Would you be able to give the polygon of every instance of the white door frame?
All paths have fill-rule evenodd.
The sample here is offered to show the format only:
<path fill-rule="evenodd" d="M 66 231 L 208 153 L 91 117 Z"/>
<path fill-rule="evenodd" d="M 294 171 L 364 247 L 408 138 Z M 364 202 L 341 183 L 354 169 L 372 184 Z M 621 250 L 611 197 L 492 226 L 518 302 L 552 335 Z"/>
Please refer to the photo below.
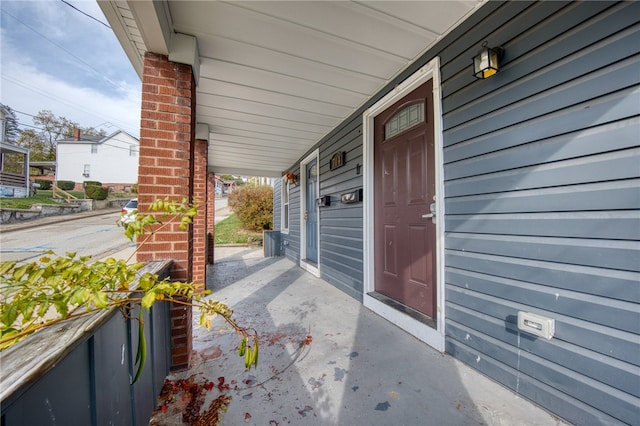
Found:
<path fill-rule="evenodd" d="M 363 179 L 364 210 L 363 214 L 364 268 L 364 281 L 363 304 L 370 309 L 439 351 L 443 352 L 445 348 L 445 304 L 444 271 L 444 192 L 442 120 L 440 66 L 439 57 L 436 57 L 408 78 L 366 111 L 363 115 L 364 166 Z M 433 79 L 433 104 L 436 195 L 436 308 L 437 315 L 435 329 L 381 302 L 368 294 L 374 291 L 374 205 L 374 130 L 374 118 L 399 100 L 430 79 Z"/>
<path fill-rule="evenodd" d="M 317 249 L 318 257 L 316 266 L 310 264 L 306 261 L 306 223 L 304 219 L 304 212 L 306 208 L 307 188 L 307 180 L 306 165 L 315 159 L 318 172 L 316 183 L 316 194 L 319 194 L 320 170 L 319 153 L 319 149 L 316 149 L 303 160 L 300 163 L 300 267 L 317 277 L 320 277 L 320 232 L 319 228 L 320 224 L 320 209 L 318 209 L 317 231 Z"/>

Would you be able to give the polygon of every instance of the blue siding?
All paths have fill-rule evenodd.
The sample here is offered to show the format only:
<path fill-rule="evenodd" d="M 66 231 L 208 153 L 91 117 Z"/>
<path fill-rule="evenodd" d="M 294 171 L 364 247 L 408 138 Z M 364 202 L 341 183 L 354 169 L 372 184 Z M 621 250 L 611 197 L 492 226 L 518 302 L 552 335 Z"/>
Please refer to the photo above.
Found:
<path fill-rule="evenodd" d="M 488 2 L 319 143 L 321 195 L 331 195 L 332 205 L 321 210 L 321 272 L 324 279 L 358 299 L 363 294 L 362 204 L 338 204 L 339 193 L 362 186 L 356 165 L 362 164 L 362 112 L 437 55 L 441 60 L 445 193 L 446 351 L 543 407 L 576 424 L 640 424 L 640 71 L 640 2 Z M 471 58 L 485 39 L 492 46 L 500 45 L 506 49 L 500 73 L 488 80 L 475 80 L 471 74 Z M 556 335 L 548 341 L 517 331 L 517 312 L 523 310 L 556 319 Z M 347 165 L 331 172 L 328 159 L 337 151 L 346 151 Z M 298 231 L 289 233 L 290 249 L 297 251 Z M 292 196 L 292 219 L 299 213 Z"/>
<path fill-rule="evenodd" d="M 592 2 L 581 4 L 538 3 L 525 6 L 506 3 L 491 17 L 522 8 L 507 24 L 482 37 L 506 48 L 503 71 L 491 80 L 473 81 L 456 66 L 455 59 L 443 66 L 444 144 L 446 215 L 446 351 L 575 424 L 640 423 L 639 279 L 640 263 L 640 205 L 639 82 L 640 7 L 637 3 Z M 523 310 L 556 319 L 556 336 L 551 340 L 538 339 L 517 331 L 517 312 Z M 544 20 L 529 19 L 553 9 L 555 13 Z"/>

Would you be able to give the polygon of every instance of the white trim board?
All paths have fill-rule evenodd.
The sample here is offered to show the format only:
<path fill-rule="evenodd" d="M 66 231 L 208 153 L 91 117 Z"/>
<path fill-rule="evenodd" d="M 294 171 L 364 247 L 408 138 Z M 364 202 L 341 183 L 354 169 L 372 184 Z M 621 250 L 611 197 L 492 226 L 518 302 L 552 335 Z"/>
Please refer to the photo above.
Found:
<path fill-rule="evenodd" d="M 313 266 L 306 261 L 306 225 L 303 218 L 304 214 L 306 198 L 306 165 L 315 159 L 317 164 L 318 174 L 316 193 L 319 194 L 319 185 L 320 177 L 319 172 L 320 168 L 319 155 L 319 149 L 316 149 L 300 162 L 299 180 L 300 188 L 300 259 L 299 266 L 316 277 L 320 277 L 320 263 L 321 259 L 320 252 L 320 231 L 319 227 L 320 221 L 320 217 L 318 217 L 318 227 L 317 232 L 318 236 L 317 241 L 318 241 L 317 254 L 318 252 L 317 266 Z M 320 209 L 318 209 L 318 216 L 320 216 Z"/>
<path fill-rule="evenodd" d="M 364 164 L 363 181 L 364 209 L 363 213 L 364 273 L 363 305 L 439 351 L 443 352 L 445 348 L 445 303 L 444 268 L 444 189 L 442 119 L 440 65 L 438 56 L 412 75 L 363 113 L 363 145 Z M 436 274 L 437 280 L 436 313 L 436 329 L 414 319 L 408 315 L 392 308 L 367 294 L 374 291 L 374 225 L 373 221 L 374 203 L 373 151 L 374 135 L 374 118 L 400 99 L 430 79 L 433 80 L 434 127 L 436 196 Z"/>

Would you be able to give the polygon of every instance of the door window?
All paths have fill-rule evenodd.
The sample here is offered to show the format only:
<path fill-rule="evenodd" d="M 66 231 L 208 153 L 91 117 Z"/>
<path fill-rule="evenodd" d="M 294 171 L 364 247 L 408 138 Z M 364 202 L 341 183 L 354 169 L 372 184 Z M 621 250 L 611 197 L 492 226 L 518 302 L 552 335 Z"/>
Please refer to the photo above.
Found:
<path fill-rule="evenodd" d="M 420 123 L 424 122 L 424 103 L 417 103 L 406 107 L 397 112 L 394 116 L 391 117 L 384 127 L 385 131 L 385 140 L 398 134 Z"/>

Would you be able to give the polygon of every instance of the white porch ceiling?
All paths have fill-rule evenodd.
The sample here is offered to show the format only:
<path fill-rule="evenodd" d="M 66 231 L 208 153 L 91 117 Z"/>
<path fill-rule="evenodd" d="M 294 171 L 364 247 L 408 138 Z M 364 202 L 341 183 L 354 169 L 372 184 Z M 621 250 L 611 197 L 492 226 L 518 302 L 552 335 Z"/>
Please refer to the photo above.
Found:
<path fill-rule="evenodd" d="M 278 176 L 438 40 L 467 16 L 480 4 L 478 0 L 414 1 L 197 1 L 99 0 L 101 8 L 137 72 L 141 77 L 144 52 L 149 51 L 161 54 L 171 54 L 171 33 L 182 33 L 196 38 L 199 61 L 196 114 L 198 123 L 208 125 L 209 155 L 209 170 L 221 174 L 236 174 L 252 176 Z"/>

